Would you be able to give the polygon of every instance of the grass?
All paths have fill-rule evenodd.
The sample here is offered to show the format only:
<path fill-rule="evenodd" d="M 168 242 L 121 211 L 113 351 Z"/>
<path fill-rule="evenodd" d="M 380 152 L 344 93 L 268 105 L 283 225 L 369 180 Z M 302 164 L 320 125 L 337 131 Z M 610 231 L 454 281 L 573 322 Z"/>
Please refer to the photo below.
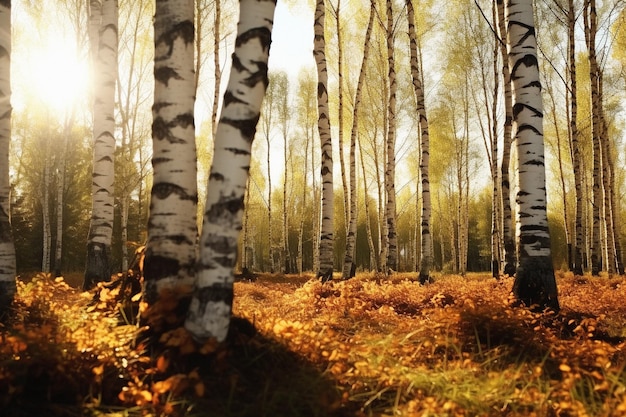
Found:
<path fill-rule="evenodd" d="M 128 321 L 132 314 L 121 315 L 128 305 L 115 289 L 101 288 L 96 299 L 93 293 L 80 293 L 61 280 L 40 275 L 20 285 L 13 318 L 2 327 L 0 351 L 0 405 L 3 416 L 184 416 L 188 417 L 243 416 L 626 416 L 626 361 L 624 333 L 626 326 L 626 286 L 622 278 L 595 278 L 558 274 L 561 308 L 559 315 L 543 315 L 512 306 L 510 295 L 511 279 L 494 280 L 485 275 L 437 276 L 434 283 L 421 287 L 410 275 L 397 274 L 388 278 L 373 274 L 361 274 L 349 281 L 321 284 L 308 276 L 261 275 L 253 282 L 236 282 L 233 326 L 224 345 L 193 346 L 183 329 L 172 329 L 159 349 L 143 340 Z"/>

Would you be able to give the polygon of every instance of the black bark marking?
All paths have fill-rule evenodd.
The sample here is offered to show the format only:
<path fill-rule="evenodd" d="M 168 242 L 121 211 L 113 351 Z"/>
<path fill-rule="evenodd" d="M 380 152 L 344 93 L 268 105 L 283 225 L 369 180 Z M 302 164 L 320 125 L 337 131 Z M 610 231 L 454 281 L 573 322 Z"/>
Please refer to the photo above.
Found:
<path fill-rule="evenodd" d="M 266 27 L 256 27 L 245 32 L 240 35 L 236 38 L 235 46 L 238 47 L 250 41 L 251 39 L 258 38 L 264 50 L 268 50 L 271 43 L 271 30 Z"/>
<path fill-rule="evenodd" d="M 113 158 L 110 156 L 106 155 L 96 161 L 97 162 L 113 162 Z"/>
<path fill-rule="evenodd" d="M 152 165 L 153 167 L 159 164 L 164 163 L 170 162 L 173 159 L 169 158 L 162 157 L 152 158 Z"/>
<path fill-rule="evenodd" d="M 516 60 L 515 64 L 511 70 L 511 79 L 514 80 L 521 78 L 515 75 L 518 69 L 522 64 L 526 67 L 538 67 L 538 61 L 536 56 L 532 54 L 528 54 Z"/>
<path fill-rule="evenodd" d="M 518 21 L 512 20 L 510 20 L 508 29 L 510 32 L 510 27 L 514 25 L 520 26 L 526 29 L 526 32 L 524 36 L 520 38 L 520 40 L 515 44 L 518 45 L 523 44 L 526 40 L 527 38 L 531 36 L 535 37 L 535 28 L 531 25 L 525 24 Z"/>
<path fill-rule="evenodd" d="M 197 202 L 197 194 L 191 195 L 188 194 L 178 185 L 166 182 L 161 182 L 153 185 L 151 193 L 152 196 L 160 199 L 164 199 L 168 197 L 173 194 L 175 194 L 182 200 L 188 200 L 193 202 Z"/>
<path fill-rule="evenodd" d="M 248 104 L 246 101 L 242 100 L 230 92 L 231 91 L 226 91 L 223 101 L 223 105 L 225 108 L 234 103 L 247 105 Z"/>
<path fill-rule="evenodd" d="M 221 223 L 225 219 L 229 219 L 235 216 L 238 212 L 244 208 L 244 203 L 243 196 L 235 198 L 223 198 L 219 201 L 211 206 L 207 213 L 208 218 L 211 223 Z"/>
<path fill-rule="evenodd" d="M 225 180 L 225 176 L 223 174 L 214 172 L 211 172 L 209 178 L 216 181 L 222 182 Z"/>
<path fill-rule="evenodd" d="M 242 72 L 247 70 L 245 66 L 242 64 L 238 56 L 239 55 L 233 54 L 232 57 L 232 67 L 238 72 Z"/>
<path fill-rule="evenodd" d="M 245 149 L 230 147 L 223 148 L 235 155 L 248 155 L 251 153 Z"/>
<path fill-rule="evenodd" d="M 172 103 L 163 101 L 164 102 L 154 103 L 152 107 L 152 111 L 157 113 L 161 111 L 162 108 L 168 107 L 172 105 Z"/>
<path fill-rule="evenodd" d="M 243 81 L 243 84 L 249 87 L 252 87 L 256 85 L 260 82 L 262 82 L 266 88 L 269 84 L 269 80 L 267 75 L 268 71 L 268 68 L 266 63 L 259 61 L 252 61 L 259 69 L 255 72 L 251 72 L 251 75 Z"/>
<path fill-rule="evenodd" d="M 214 284 L 208 287 L 197 289 L 194 295 L 200 301 L 200 305 L 205 306 L 210 303 L 225 302 L 228 306 L 232 305 L 233 299 L 233 290 L 231 286 L 226 286 L 218 284 Z"/>
<path fill-rule="evenodd" d="M 169 86 L 169 79 L 181 80 L 182 78 L 173 68 L 166 66 L 162 66 L 154 69 L 154 74 L 155 80 L 165 85 L 166 87 Z"/>
<path fill-rule="evenodd" d="M 245 119 L 237 120 L 223 117 L 219 122 L 224 123 L 233 127 L 240 131 L 243 138 L 244 138 L 250 143 L 254 138 L 256 132 L 256 128 L 260 115 L 256 115 L 256 116 L 250 119 Z"/>
<path fill-rule="evenodd" d="M 318 85 L 318 98 L 323 96 L 323 95 L 327 94 L 326 85 L 323 83 L 319 82 Z"/>
<path fill-rule="evenodd" d="M 540 166 L 544 166 L 544 161 L 539 159 L 533 159 L 524 163 L 523 165 L 529 165 Z"/>
<path fill-rule="evenodd" d="M 160 116 L 154 118 L 152 126 L 152 134 L 154 139 L 158 140 L 162 140 L 164 139 L 173 144 L 179 144 L 186 143 L 186 141 L 172 134 L 172 128 L 179 126 L 183 128 L 187 128 L 190 126 L 194 127 L 194 117 L 192 113 L 185 113 L 177 115 L 171 122 L 167 122 Z"/>
<path fill-rule="evenodd" d="M 535 108 L 526 104 L 520 103 L 515 103 L 512 109 L 512 113 L 514 118 L 517 119 L 518 115 L 525 109 L 526 109 L 534 113 L 534 117 L 539 117 L 543 118 L 543 113 Z"/>
<path fill-rule="evenodd" d="M 152 250 L 148 247 L 145 253 L 144 268 L 143 273 L 146 281 L 157 281 L 160 279 L 172 276 L 177 276 L 181 268 L 180 262 L 175 259 L 166 257 L 159 255 L 152 255 Z"/>
<path fill-rule="evenodd" d="M 172 53 L 174 43 L 177 38 L 182 38 L 185 44 L 187 45 L 194 42 L 195 31 L 193 22 L 189 20 L 185 20 L 176 24 L 172 29 L 161 34 L 155 41 L 155 45 L 158 45 L 164 42 L 169 48 L 165 56 L 170 57 Z"/>

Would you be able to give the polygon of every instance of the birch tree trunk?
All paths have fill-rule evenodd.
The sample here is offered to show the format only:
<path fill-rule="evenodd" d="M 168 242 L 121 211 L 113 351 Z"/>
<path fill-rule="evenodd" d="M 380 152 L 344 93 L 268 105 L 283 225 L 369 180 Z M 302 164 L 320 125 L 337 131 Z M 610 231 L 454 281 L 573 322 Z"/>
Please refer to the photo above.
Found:
<path fill-rule="evenodd" d="M 356 89 L 353 111 L 353 121 L 351 130 L 350 147 L 350 164 L 349 168 L 350 186 L 350 197 L 348 200 L 350 205 L 348 229 L 346 241 L 346 250 L 342 276 L 344 280 L 354 277 L 356 269 L 354 258 L 357 228 L 357 191 L 356 168 L 356 146 L 358 131 L 358 112 L 361 102 L 363 85 L 366 72 L 366 63 L 368 58 L 370 41 L 375 13 L 375 2 L 371 0 L 370 14 L 365 35 L 363 56 Z"/>
<path fill-rule="evenodd" d="M 83 289 L 90 289 L 98 282 L 110 279 L 111 272 L 110 257 L 114 217 L 114 198 L 113 187 L 114 183 L 115 127 L 115 89 L 117 77 L 118 28 L 118 0 L 102 0 L 100 9 L 96 7 L 93 13 L 101 12 L 101 19 L 98 35 L 98 44 L 96 66 L 96 75 L 93 123 L 94 151 L 92 182 L 92 214 L 87 246 L 87 256 Z M 97 18 L 92 16 L 94 23 Z M 92 38 L 92 47 L 95 42 Z"/>
<path fill-rule="evenodd" d="M 374 243 L 371 224 L 370 219 L 370 202 L 368 192 L 367 178 L 366 173 L 361 141 L 359 141 L 359 153 L 362 172 L 363 177 L 364 193 L 365 203 L 364 201 L 366 224 L 366 229 L 368 244 L 370 255 L 370 268 L 376 271 L 380 271 L 379 260 Z"/>
<path fill-rule="evenodd" d="M 338 80 L 338 130 L 337 134 L 339 150 L 339 162 L 341 174 L 343 193 L 346 236 L 349 232 L 350 214 L 350 193 L 346 176 L 346 168 L 344 152 L 344 120 L 343 99 L 344 95 L 343 68 L 343 45 L 341 23 L 340 19 L 341 7 L 341 0 L 337 0 L 337 6 L 333 10 L 336 24 L 337 46 L 337 66 L 338 70 L 337 74 Z"/>
<path fill-rule="evenodd" d="M 231 72 L 216 137 L 215 152 L 208 185 L 207 201 L 204 215 L 196 282 L 185 326 L 197 341 L 205 341 L 214 338 L 221 343 L 227 336 L 232 308 L 234 275 L 233 270 L 236 262 L 238 237 L 242 226 L 243 202 L 249 171 L 252 144 L 260 114 L 261 105 L 268 83 L 267 66 L 276 1 L 241 0 L 239 22 Z"/>
<path fill-rule="evenodd" d="M 148 235 L 144 264 L 144 299 L 151 308 L 143 314 L 150 319 L 151 309 L 158 300 L 165 297 L 188 298 L 194 284 L 197 235 L 197 179 L 194 119 L 195 86 L 194 67 L 194 12 L 193 1 L 158 0 L 156 4 L 154 24 L 155 42 L 155 83 L 152 132 L 153 142 L 153 184 L 151 193 Z"/>
<path fill-rule="evenodd" d="M 334 212 L 332 141 L 330 126 L 327 84 L 328 77 L 325 53 L 325 38 L 324 34 L 325 22 L 325 5 L 324 0 L 317 0 L 316 5 L 314 27 L 314 45 L 313 54 L 316 62 L 318 77 L 318 127 L 321 145 L 322 212 L 319 252 L 320 262 L 319 269 L 316 275 L 323 282 L 331 281 L 333 276 Z"/>
<path fill-rule="evenodd" d="M 543 133 L 543 110 L 534 24 L 532 0 L 507 0 L 507 43 L 509 47 L 509 64 L 513 86 L 513 110 L 515 139 L 518 151 L 519 187 L 517 202 L 519 206 L 518 221 L 518 230 L 520 242 L 519 263 L 513 287 L 514 296 L 527 306 L 535 306 L 542 310 L 546 308 L 559 311 L 556 282 L 551 258 L 550 235 L 548 228 Z"/>
<path fill-rule="evenodd" d="M 64 207 L 65 203 L 64 199 L 65 183 L 66 159 L 69 135 L 71 134 L 71 129 L 74 123 L 74 110 L 72 109 L 72 114 L 65 122 L 62 141 L 59 165 L 57 176 L 57 196 L 56 200 L 57 205 L 56 210 L 57 215 L 56 226 L 55 259 L 54 257 L 55 272 L 55 276 L 58 277 L 62 276 L 62 268 L 63 228 Z"/>
<path fill-rule="evenodd" d="M 418 280 L 422 284 L 430 281 L 430 272 L 433 262 L 433 256 L 431 251 L 432 245 L 432 237 L 430 231 L 430 227 L 432 214 L 430 190 L 429 170 L 429 156 L 430 150 L 429 129 L 427 115 L 425 105 L 425 99 L 422 82 L 418 57 L 417 38 L 415 26 L 415 17 L 414 13 L 413 0 L 406 0 L 408 23 L 408 30 L 410 43 L 411 65 L 411 72 L 414 91 L 416 102 L 416 109 L 419 116 L 419 125 L 421 129 L 420 135 L 421 139 L 420 146 L 421 150 L 420 165 L 422 204 L 421 217 L 421 231 L 420 248 L 421 248 Z"/>
<path fill-rule="evenodd" d="M 498 125 L 497 121 L 498 115 L 499 79 L 498 58 L 500 47 L 500 40 L 496 34 L 494 38 L 493 61 L 493 89 L 490 124 L 490 146 L 488 152 L 488 156 L 492 181 L 492 200 L 491 263 L 492 277 L 498 279 L 500 275 L 502 239 L 501 228 L 501 207 L 502 197 L 500 193 L 498 165 Z M 495 1 L 492 5 L 492 23 L 497 26 L 497 6 Z M 486 103 L 487 88 L 483 88 Z M 486 84 L 485 77 L 483 77 L 483 84 Z"/>
<path fill-rule="evenodd" d="M 603 206 L 602 187 L 602 175 L 601 138 L 601 121 L 599 111 L 602 104 L 598 89 L 599 79 L 599 71 L 596 54 L 595 45 L 595 38 L 597 30 L 596 23 L 596 15 L 595 0 L 585 0 L 583 13 L 584 19 L 584 28 L 589 57 L 591 92 L 592 132 L 593 156 L 593 212 L 591 255 L 591 269 L 592 275 L 597 276 L 603 268 L 602 264 L 603 256 L 602 239 L 601 235 L 602 223 L 601 215 Z"/>
<path fill-rule="evenodd" d="M 582 177 L 583 176 L 581 146 L 579 140 L 579 135 L 577 117 L 577 91 L 576 68 L 575 30 L 576 18 L 576 13 L 573 0 L 568 0 L 568 59 L 569 89 L 568 87 L 570 110 L 570 122 L 569 126 L 570 144 L 572 151 L 572 161 L 575 184 L 575 195 L 576 201 L 573 253 L 573 271 L 575 275 L 583 275 L 583 256 L 582 251 L 585 245 L 583 217 L 584 203 Z"/>
<path fill-rule="evenodd" d="M 387 0 L 387 54 L 388 64 L 389 94 L 388 115 L 389 113 L 387 143 L 387 161 L 385 174 L 387 198 L 386 209 L 385 208 L 388 240 L 387 270 L 397 270 L 397 252 L 396 211 L 395 174 L 395 167 L 396 161 L 395 154 L 396 132 L 396 98 L 397 84 L 395 67 L 394 46 L 394 26 L 392 0 Z"/>
<path fill-rule="evenodd" d="M 42 261 L 41 266 L 42 272 L 46 273 L 50 272 L 51 248 L 51 233 L 50 210 L 50 198 L 49 187 L 50 189 L 51 164 L 49 150 L 49 140 L 46 140 L 44 160 L 44 165 L 41 200 L 42 210 L 42 227 L 43 231 L 42 248 Z"/>
<path fill-rule="evenodd" d="M 509 174 L 510 158 L 510 154 L 512 143 L 512 125 L 513 121 L 512 108 L 512 97 L 511 82 L 509 62 L 507 47 L 505 42 L 507 37 L 504 0 L 496 0 L 498 11 L 498 31 L 501 41 L 500 53 L 502 60 L 502 73 L 504 96 L 504 106 L 505 116 L 503 130 L 503 146 L 501 167 L 500 171 L 501 177 L 502 209 L 502 229 L 504 245 L 504 257 L 505 262 L 503 272 L 505 275 L 512 276 L 516 273 L 516 264 L 517 260 L 515 239 L 513 230 L 513 218 L 511 206 L 511 194 Z"/>
<path fill-rule="evenodd" d="M 12 303 L 16 290 L 16 256 L 10 220 L 10 201 L 9 150 L 11 135 L 11 114 L 12 110 L 11 101 L 10 63 L 11 57 L 11 0 L 0 0 L 0 7 L 0 315 L 4 314 Z"/>

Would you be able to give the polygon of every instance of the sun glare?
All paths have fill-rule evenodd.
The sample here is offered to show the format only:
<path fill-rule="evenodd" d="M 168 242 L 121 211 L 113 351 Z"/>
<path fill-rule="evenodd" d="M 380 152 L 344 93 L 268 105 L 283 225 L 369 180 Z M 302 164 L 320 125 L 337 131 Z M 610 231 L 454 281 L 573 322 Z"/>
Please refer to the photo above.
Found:
<path fill-rule="evenodd" d="M 87 63 L 78 59 L 74 44 L 61 36 L 56 36 L 52 32 L 41 45 L 32 45 L 28 50 L 28 54 L 25 58 L 25 66 L 16 72 L 14 76 L 24 89 L 24 94 L 32 100 L 40 103 L 61 118 L 83 99 L 88 91 L 89 67 Z M 18 108 L 20 103 L 14 103 Z"/>

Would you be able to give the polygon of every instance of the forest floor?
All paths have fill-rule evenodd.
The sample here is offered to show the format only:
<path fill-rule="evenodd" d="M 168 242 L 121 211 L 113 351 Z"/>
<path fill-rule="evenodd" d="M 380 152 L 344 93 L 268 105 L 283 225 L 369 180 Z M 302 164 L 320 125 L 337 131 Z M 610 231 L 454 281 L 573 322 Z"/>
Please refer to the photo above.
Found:
<path fill-rule="evenodd" d="M 436 276 L 435 282 L 421 287 L 410 275 L 397 274 L 389 278 L 365 273 L 351 280 L 322 284 L 308 276 L 261 275 L 255 281 L 235 283 L 234 321 L 226 343 L 196 347 L 182 328 L 170 330 L 160 341 L 165 348 L 155 351 L 138 337 L 131 303 L 120 303 L 119 288 L 100 288 L 97 292 L 81 293 L 61 279 L 42 275 L 19 283 L 13 316 L 0 327 L 0 415 L 4 417 L 69 416 L 121 417 L 126 416 L 247 417 L 381 416 L 626 416 L 626 281 L 622 278 L 596 278 L 557 274 L 561 311 L 557 314 L 539 314 L 514 306 L 510 295 L 512 279 L 493 280 L 486 275 Z"/>

